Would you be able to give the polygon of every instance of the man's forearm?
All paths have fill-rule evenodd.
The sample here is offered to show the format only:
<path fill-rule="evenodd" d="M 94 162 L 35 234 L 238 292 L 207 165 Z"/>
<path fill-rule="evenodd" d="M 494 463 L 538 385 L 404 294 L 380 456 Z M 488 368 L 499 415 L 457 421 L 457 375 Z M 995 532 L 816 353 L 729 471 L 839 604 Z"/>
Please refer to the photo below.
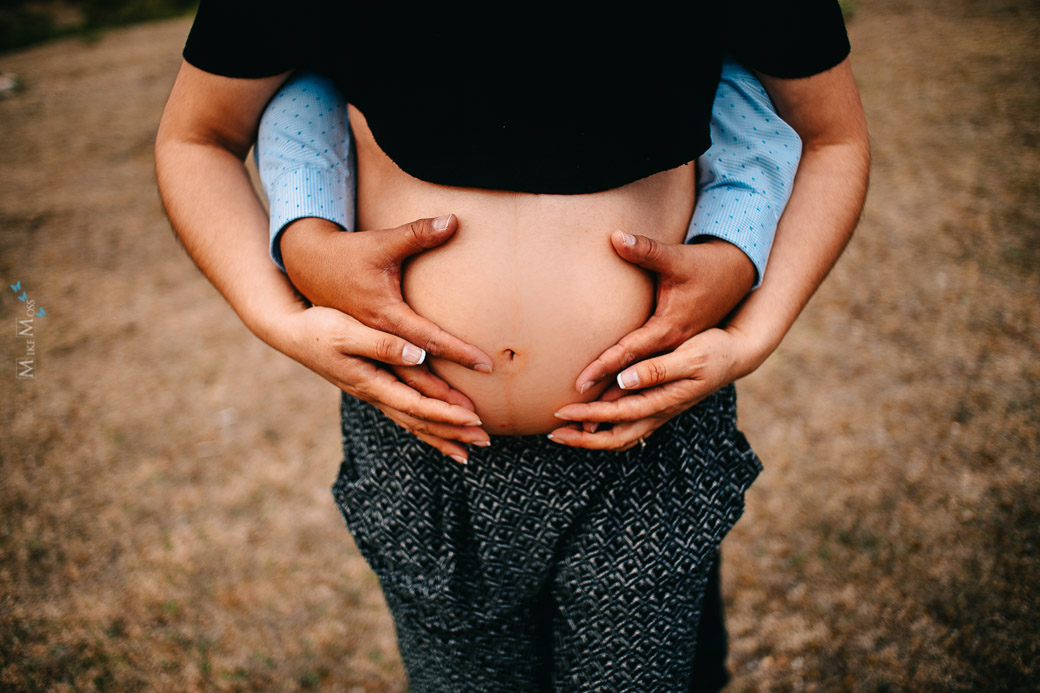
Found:
<path fill-rule="evenodd" d="M 351 153 L 351 134 L 348 126 L 346 101 L 329 79 L 312 73 L 296 73 L 273 97 L 261 117 L 256 151 L 259 174 L 268 201 L 270 216 L 271 257 L 283 270 L 282 243 L 290 225 L 298 231 L 309 224 L 317 229 L 353 230 L 355 212 L 356 180 Z M 307 293 L 303 286 L 297 284 L 298 288 Z M 319 220 L 326 222 L 314 225 Z"/>
<path fill-rule="evenodd" d="M 776 113 L 770 98 L 755 76 L 733 58 L 725 59 L 711 118 L 712 145 L 698 160 L 697 200 L 687 237 L 698 242 L 713 237 L 723 239 L 741 250 L 753 264 L 759 281 L 763 275 L 776 224 L 783 210 L 797 169 L 800 141 L 797 134 Z M 337 228 L 352 230 L 354 220 L 355 176 L 348 158 L 350 139 L 345 100 L 329 79 L 308 73 L 294 75 L 274 97 L 261 118 L 257 161 L 271 213 L 271 256 L 281 267 L 286 231 L 294 229 L 307 239 L 298 239 L 290 257 L 301 251 L 310 258 L 319 249 L 321 231 Z M 296 261 L 311 277 L 292 276 L 297 287 L 312 299 L 304 285 L 318 283 L 315 264 Z M 319 218 L 331 223 L 315 223 Z"/>
<path fill-rule="evenodd" d="M 792 189 L 801 150 L 801 142 L 796 132 L 780 118 L 764 87 L 754 75 L 732 57 L 725 57 L 712 109 L 711 145 L 697 160 L 698 177 L 695 210 L 689 226 L 688 239 L 714 237 L 728 241 L 745 253 L 756 269 L 756 285 L 762 281 L 773 241 L 775 229 Z"/>

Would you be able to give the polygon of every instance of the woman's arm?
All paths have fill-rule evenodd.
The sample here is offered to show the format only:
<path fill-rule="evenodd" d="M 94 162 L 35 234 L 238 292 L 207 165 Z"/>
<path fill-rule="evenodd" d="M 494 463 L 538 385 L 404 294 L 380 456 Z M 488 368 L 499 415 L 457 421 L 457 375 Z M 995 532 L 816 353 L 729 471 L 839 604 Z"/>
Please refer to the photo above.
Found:
<path fill-rule="evenodd" d="M 575 382 L 579 392 L 643 358 L 671 350 L 696 333 L 718 324 L 764 276 L 777 223 L 791 193 L 801 151 L 801 142 L 796 132 L 777 115 L 774 105 L 760 82 L 737 59 L 726 57 L 712 108 L 711 147 L 697 160 L 698 174 L 697 198 L 685 245 L 671 246 L 644 243 L 642 238 L 630 245 L 620 233 L 611 238 L 617 253 L 624 259 L 658 275 L 655 311 L 645 325 L 626 335 L 583 370 Z M 753 268 L 742 260 L 739 250 L 754 264 Z"/>
<path fill-rule="evenodd" d="M 163 203 L 174 228 L 190 256 L 254 334 L 273 347 L 294 358 L 351 394 L 425 420 L 457 425 L 475 424 L 475 414 L 464 406 L 426 398 L 377 365 L 375 361 L 404 365 L 420 363 L 423 350 L 395 335 L 378 332 L 341 313 L 325 308 L 306 308 L 285 277 L 268 259 L 267 217 L 252 188 L 242 162 L 253 141 L 261 110 L 287 75 L 255 79 L 221 78 L 183 63 L 161 120 L 156 140 L 156 172 Z M 472 427 L 473 440 L 486 439 L 484 432 Z"/>
<path fill-rule="evenodd" d="M 697 202 L 680 258 L 648 258 L 619 242 L 614 242 L 621 256 L 663 276 L 654 315 L 645 326 L 631 333 L 586 368 L 576 381 L 580 391 L 638 359 L 673 348 L 695 333 L 718 323 L 763 276 L 777 221 L 790 193 L 801 149 L 799 137 L 777 114 L 763 86 L 737 60 L 725 59 L 711 119 L 712 146 L 698 160 Z M 305 72 L 290 79 L 269 104 L 261 121 L 258 144 L 258 163 L 270 207 L 272 256 L 281 267 L 283 237 L 291 228 L 293 244 L 305 250 L 310 239 L 353 228 L 355 191 L 345 99 L 328 79 Z M 335 263 L 296 262 L 288 270 L 293 281 L 312 301 L 352 313 L 348 295 L 331 280 L 343 275 Z"/>
<path fill-rule="evenodd" d="M 478 371 L 491 372 L 489 356 L 414 313 L 400 295 L 400 264 L 409 256 L 449 240 L 455 229 L 455 219 L 449 219 L 446 228 L 431 228 L 432 220 L 420 220 L 392 232 L 398 238 L 405 229 L 415 231 L 410 245 L 393 244 L 383 230 L 356 236 L 338 232 L 353 229 L 356 190 L 345 101 L 329 79 L 305 72 L 292 78 L 275 94 L 261 117 L 257 145 L 257 162 L 270 210 L 271 258 L 285 271 L 297 290 L 313 304 L 334 308 L 357 318 L 369 327 L 396 334 L 419 344 L 433 356 L 446 358 Z M 368 260 L 381 262 L 374 267 Z"/>
<path fill-rule="evenodd" d="M 592 434 L 569 426 L 553 432 L 554 441 L 583 447 L 621 449 L 634 445 L 672 417 L 727 384 L 755 370 L 773 352 L 835 262 L 848 241 L 862 209 L 867 186 L 870 157 L 866 123 L 848 58 L 834 68 L 810 77 L 791 79 L 761 77 L 784 119 L 798 132 L 803 142 L 802 157 L 790 200 L 780 221 L 770 259 L 770 268 L 759 289 L 751 294 L 723 328 L 709 330 L 687 340 L 673 352 L 632 366 L 619 374 L 618 382 L 625 389 L 614 388 L 605 401 L 564 406 L 557 414 L 566 421 L 615 422 L 611 429 Z"/>

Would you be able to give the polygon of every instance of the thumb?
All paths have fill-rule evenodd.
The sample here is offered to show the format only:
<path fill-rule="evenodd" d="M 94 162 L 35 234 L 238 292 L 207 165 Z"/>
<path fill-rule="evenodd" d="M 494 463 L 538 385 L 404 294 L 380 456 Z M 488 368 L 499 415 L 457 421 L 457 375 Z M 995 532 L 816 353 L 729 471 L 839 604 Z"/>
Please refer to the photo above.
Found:
<path fill-rule="evenodd" d="M 662 243 L 642 235 L 632 235 L 619 230 L 611 233 L 611 241 L 617 253 L 627 261 L 659 274 L 669 274 L 673 272 L 677 258 L 677 250 L 670 244 Z"/>
<path fill-rule="evenodd" d="M 423 218 L 384 232 L 384 237 L 380 239 L 384 246 L 385 253 L 399 260 L 440 245 L 450 239 L 457 229 L 458 223 L 457 217 L 453 214 L 433 218 Z"/>

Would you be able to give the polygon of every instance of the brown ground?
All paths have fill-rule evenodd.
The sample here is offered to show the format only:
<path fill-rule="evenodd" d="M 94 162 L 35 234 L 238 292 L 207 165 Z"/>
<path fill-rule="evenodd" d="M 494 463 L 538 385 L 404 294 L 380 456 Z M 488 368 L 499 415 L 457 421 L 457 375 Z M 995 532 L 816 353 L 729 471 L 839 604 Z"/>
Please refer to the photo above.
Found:
<path fill-rule="evenodd" d="M 25 307 L 6 286 L 0 300 L 0 431 L 0 690 L 405 690 L 405 681 L 377 583 L 352 546 L 327 491 L 338 463 L 335 390 L 249 335 L 176 245 L 159 210 L 151 172 L 152 137 L 188 24 L 175 21 L 112 32 L 93 44 L 70 40 L 0 57 L 0 70 L 21 74 L 26 89 L 0 103 L 0 280 L 21 285 L 48 315 L 35 318 L 36 379 L 18 380 L 12 365 L 28 346 L 14 328 Z M 736 691 L 1040 690 L 1040 528 L 1038 310 L 1040 136 L 1040 6 L 1034 2 L 864 0 L 850 26 L 857 70 L 873 134 L 875 161 L 869 204 L 850 250 L 775 357 L 741 385 L 743 426 L 768 468 L 750 495 L 747 515 L 726 542 L 724 574 Z"/>

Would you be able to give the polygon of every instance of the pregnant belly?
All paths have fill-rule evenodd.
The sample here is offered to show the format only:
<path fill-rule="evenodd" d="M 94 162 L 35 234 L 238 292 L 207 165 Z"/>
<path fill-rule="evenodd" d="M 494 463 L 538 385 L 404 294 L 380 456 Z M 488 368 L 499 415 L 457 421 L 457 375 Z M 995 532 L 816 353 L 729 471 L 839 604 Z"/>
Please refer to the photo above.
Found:
<path fill-rule="evenodd" d="M 552 413 L 565 404 L 580 400 L 574 383 L 581 370 L 618 339 L 644 322 L 652 310 L 653 282 L 643 271 L 620 260 L 609 245 L 609 226 L 582 233 L 562 219 L 491 212 L 482 205 L 480 212 L 464 208 L 456 213 L 460 221 L 457 236 L 443 247 L 418 257 L 406 267 L 403 283 L 404 297 L 415 310 L 458 337 L 484 350 L 493 359 L 494 371 L 491 375 L 476 373 L 458 365 L 434 359 L 430 368 L 473 400 L 487 431 L 492 434 L 544 433 L 560 425 Z M 606 384 L 584 394 L 584 400 L 597 396 Z"/>
<path fill-rule="evenodd" d="M 404 268 L 402 289 L 407 302 L 419 313 L 458 337 L 484 350 L 493 360 L 493 374 L 481 374 L 444 360 L 431 359 L 430 369 L 473 401 L 486 431 L 493 435 L 541 434 L 560 426 L 553 413 L 567 403 L 595 399 L 610 383 L 604 383 L 581 394 L 574 388 L 577 376 L 595 357 L 645 321 L 653 310 L 653 276 L 619 258 L 608 239 L 615 229 L 646 235 L 671 243 L 683 239 L 692 208 L 694 186 L 692 166 L 668 171 L 615 190 L 578 196 L 537 195 L 444 187 L 410 178 L 385 157 L 365 130 L 363 120 L 353 109 L 350 116 L 358 148 L 359 170 L 358 212 L 360 228 L 390 228 L 421 218 L 454 213 L 460 221 L 455 235 L 444 245 L 413 258 Z"/>

